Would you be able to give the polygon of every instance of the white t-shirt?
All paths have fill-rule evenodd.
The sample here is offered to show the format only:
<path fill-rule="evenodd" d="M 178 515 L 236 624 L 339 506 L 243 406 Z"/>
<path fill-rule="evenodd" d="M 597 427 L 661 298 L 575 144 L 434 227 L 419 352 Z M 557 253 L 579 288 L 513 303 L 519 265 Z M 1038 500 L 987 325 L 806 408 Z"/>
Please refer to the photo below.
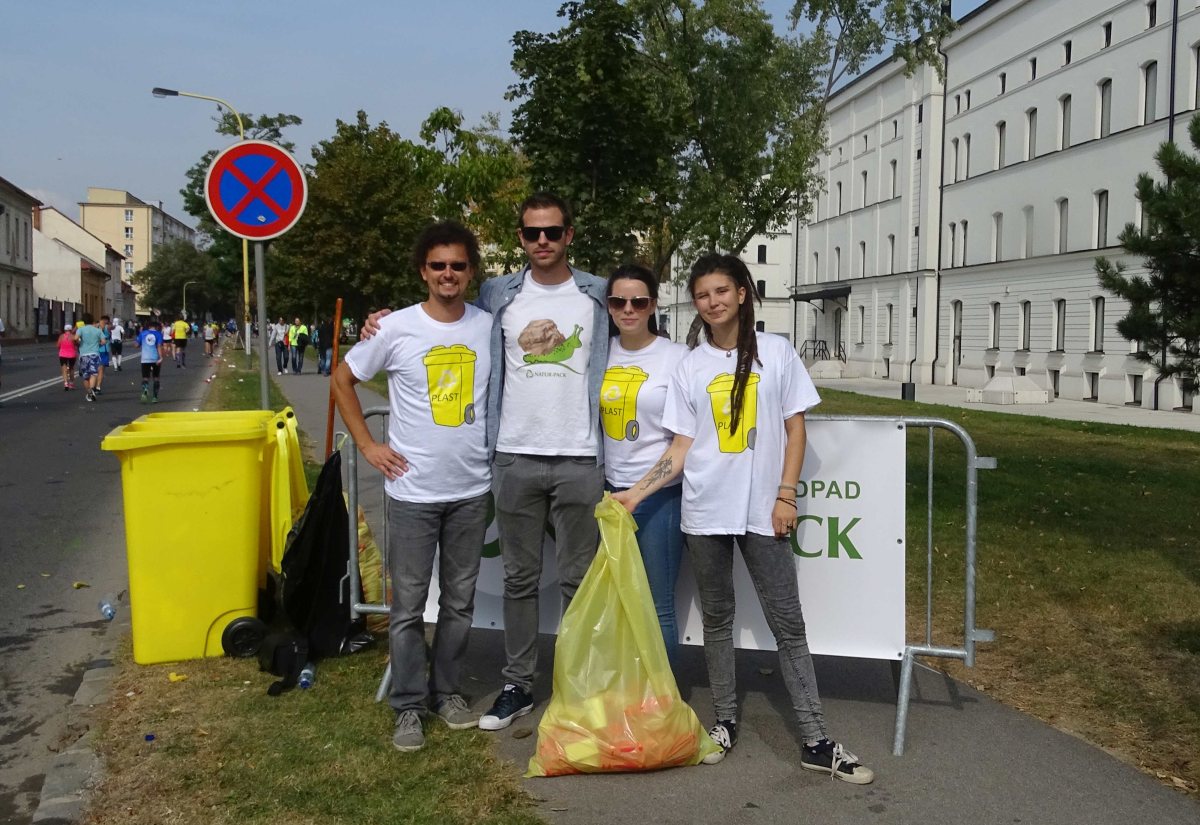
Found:
<path fill-rule="evenodd" d="M 119 342 L 123 341 L 124 334 L 124 330 L 122 326 L 114 323 L 114 324 L 110 331 L 110 337 L 112 342 Z"/>
<path fill-rule="evenodd" d="M 484 494 L 490 488 L 491 476 L 486 437 L 487 389 L 491 366 L 490 347 L 492 315 L 469 304 L 462 319 L 449 324 L 433 320 L 419 304 L 394 312 L 380 320 L 380 333 L 355 345 L 346 355 L 346 362 L 357 379 L 367 381 L 379 372 L 387 370 L 390 413 L 388 431 L 389 446 L 408 460 L 409 469 L 402 477 L 385 482 L 385 492 L 395 500 L 420 503 L 456 501 Z"/>
<path fill-rule="evenodd" d="M 505 372 L 497 451 L 520 454 L 564 456 L 596 456 L 598 445 L 598 422 L 588 399 L 587 370 L 593 331 L 594 305 L 592 299 L 580 291 L 573 279 L 552 287 L 540 284 L 527 273 L 519 293 L 504 311 L 502 320 Z"/>
<path fill-rule="evenodd" d="M 771 518 L 781 479 L 785 441 L 784 419 L 818 405 L 820 398 L 802 362 L 791 344 L 780 336 L 759 332 L 756 337 L 760 364 L 753 363 L 744 398 L 738 431 L 731 433 L 731 395 L 736 356 L 702 342 L 682 360 L 669 385 L 663 423 L 666 430 L 695 439 L 685 459 L 681 526 L 684 533 L 698 535 L 774 534 Z"/>
<path fill-rule="evenodd" d="M 679 363 L 688 353 L 686 346 L 658 337 L 641 350 L 631 351 L 621 348 L 618 336 L 610 340 L 608 364 L 600 392 L 600 418 L 605 441 L 604 445 L 606 481 L 615 488 L 628 488 L 641 480 L 667 449 L 673 436 L 663 428 L 662 421 L 668 385 Z"/>

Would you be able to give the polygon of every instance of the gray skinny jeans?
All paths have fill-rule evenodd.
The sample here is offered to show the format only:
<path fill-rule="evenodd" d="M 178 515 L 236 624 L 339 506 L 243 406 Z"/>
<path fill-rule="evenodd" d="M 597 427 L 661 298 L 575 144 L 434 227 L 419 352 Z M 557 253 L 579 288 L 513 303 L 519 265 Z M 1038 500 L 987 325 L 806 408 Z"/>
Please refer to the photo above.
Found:
<path fill-rule="evenodd" d="M 604 471 L 594 456 L 576 457 L 521 455 L 497 452 L 493 469 L 493 489 L 504 571 L 504 605 L 506 664 L 502 671 L 503 679 L 530 693 L 536 672 L 539 613 L 538 592 L 542 568 L 542 551 L 547 517 L 554 532 L 557 564 L 562 597 L 561 609 L 565 612 L 596 553 L 599 537 L 594 511 L 603 494 Z"/>
<path fill-rule="evenodd" d="M 759 598 L 765 616 L 776 641 L 781 670 L 804 742 L 812 742 L 826 737 L 825 723 L 798 593 L 795 563 L 789 540 L 749 533 L 741 535 L 684 536 L 697 584 L 703 623 L 704 651 L 717 720 L 733 720 L 737 718 L 733 632 L 735 605 L 733 581 L 733 548 L 735 537 Z"/>
<path fill-rule="evenodd" d="M 433 706 L 450 694 L 461 694 L 461 668 L 472 624 L 476 583 L 480 567 L 488 497 L 486 493 L 469 499 L 440 503 L 416 503 L 387 499 L 388 555 L 392 597 L 389 632 L 392 675 L 389 703 L 397 713 L 408 710 L 425 711 L 431 697 Z M 435 551 L 439 551 L 439 611 L 428 666 L 423 616 L 432 573 Z"/>

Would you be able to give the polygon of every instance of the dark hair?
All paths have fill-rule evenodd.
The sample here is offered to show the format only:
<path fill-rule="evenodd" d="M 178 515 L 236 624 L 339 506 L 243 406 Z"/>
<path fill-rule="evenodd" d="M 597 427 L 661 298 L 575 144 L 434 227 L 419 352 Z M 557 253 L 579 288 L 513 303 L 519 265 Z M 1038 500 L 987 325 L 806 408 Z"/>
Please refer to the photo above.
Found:
<path fill-rule="evenodd" d="M 90 325 L 94 323 L 94 317 L 89 313 L 86 312 L 82 314 L 81 319 L 85 325 Z"/>
<path fill-rule="evenodd" d="M 740 304 L 738 311 L 737 357 L 731 399 L 731 433 L 736 433 L 739 425 L 746 386 L 753 364 L 762 365 L 758 357 L 753 301 L 760 300 L 748 267 L 736 256 L 717 253 L 708 253 L 696 261 L 691 270 L 687 286 L 689 293 L 693 295 L 696 282 L 703 276 L 711 274 L 724 274 L 733 280 L 736 287 L 745 289 L 747 299 Z M 707 339 L 712 342 L 712 331 L 707 323 L 697 314 Z"/>
<path fill-rule="evenodd" d="M 433 247 L 447 245 L 462 245 L 465 249 L 472 268 L 477 274 L 480 269 L 481 259 L 478 241 L 474 233 L 459 222 L 449 220 L 430 224 L 423 229 L 414 246 L 411 259 L 414 269 L 418 271 L 424 267 L 427 254 Z"/>
<path fill-rule="evenodd" d="M 532 194 L 523 201 L 518 208 L 518 228 L 524 228 L 524 216 L 527 211 L 534 209 L 555 208 L 559 209 L 563 217 L 563 227 L 568 228 L 573 227 L 573 215 L 570 207 L 564 199 L 550 192 L 541 191 Z"/>
<path fill-rule="evenodd" d="M 629 263 L 619 267 L 609 276 L 606 286 L 606 298 L 612 296 L 614 283 L 619 280 L 628 279 L 642 282 L 647 288 L 650 298 L 657 301 L 658 295 L 658 280 L 649 269 L 639 264 Z M 648 319 L 648 328 L 651 333 L 657 335 L 659 331 L 657 322 L 656 313 L 652 313 Z M 610 338 L 620 334 L 610 314 L 608 325 Z"/>

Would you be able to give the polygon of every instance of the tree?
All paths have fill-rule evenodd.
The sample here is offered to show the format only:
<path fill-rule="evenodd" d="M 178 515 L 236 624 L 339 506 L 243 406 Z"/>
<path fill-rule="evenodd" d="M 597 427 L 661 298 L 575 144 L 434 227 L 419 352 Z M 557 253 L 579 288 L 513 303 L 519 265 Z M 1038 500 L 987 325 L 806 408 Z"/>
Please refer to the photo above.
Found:
<path fill-rule="evenodd" d="M 1171 141 L 1161 144 L 1154 158 L 1165 180 L 1157 183 L 1148 173 L 1140 174 L 1136 184 L 1136 197 L 1142 206 L 1143 227 L 1127 223 L 1118 239 L 1128 253 L 1143 258 L 1146 274 L 1128 274 L 1126 265 L 1098 257 L 1095 266 L 1101 286 L 1129 302 L 1129 312 L 1116 324 L 1121 336 L 1141 344 L 1133 357 L 1147 363 L 1156 363 L 1160 376 L 1177 376 L 1185 392 L 1195 393 L 1200 385 L 1200 273 L 1200 159 L 1187 153 Z M 1193 149 L 1200 154 L 1200 115 L 1189 123 L 1189 136 Z"/>
<path fill-rule="evenodd" d="M 296 226 L 272 245 L 273 274 L 267 285 L 272 294 L 271 306 L 291 312 L 331 314 L 336 297 L 346 298 L 350 316 L 361 318 L 368 309 L 383 306 L 403 306 L 425 297 L 424 285 L 407 260 L 418 233 L 434 217 L 436 173 L 442 165 L 436 152 L 401 138 L 383 122 L 371 127 L 366 112 L 359 111 L 353 124 L 338 120 L 334 136 L 313 146 L 307 208 Z"/>
<path fill-rule="evenodd" d="M 187 183 L 181 191 L 185 211 L 197 220 L 202 246 L 217 264 L 209 287 L 214 295 L 219 295 L 230 304 L 240 307 L 243 284 L 243 241 L 223 230 L 212 217 L 207 206 L 203 188 L 207 172 L 218 152 L 214 149 L 207 152 L 186 173 Z M 284 129 L 302 123 L 298 116 L 280 113 L 273 116 L 248 114 L 242 115 L 246 138 L 272 142 L 292 152 L 295 146 L 284 138 Z M 215 119 L 216 133 L 236 138 L 239 134 L 237 119 L 222 108 Z"/>
<path fill-rule="evenodd" d="M 435 175 L 434 212 L 437 218 L 459 220 L 476 232 L 481 244 L 485 267 L 508 271 L 521 264 L 525 256 L 516 239 L 516 209 L 529 190 L 527 163 L 511 141 L 501 136 L 497 116 L 489 113 L 475 129 L 463 129 L 461 114 L 444 106 L 433 111 L 422 125 L 420 135 L 426 147 L 435 152 L 440 159 Z"/>
<path fill-rule="evenodd" d="M 141 292 L 144 305 L 170 316 L 178 315 L 183 307 L 183 287 L 190 282 L 187 293 L 189 316 L 198 316 L 209 310 L 219 317 L 231 312 L 234 304 L 220 289 L 215 289 L 217 266 L 213 258 L 187 241 L 178 240 L 166 243 L 157 249 L 153 260 L 132 276 L 133 285 Z"/>
<path fill-rule="evenodd" d="M 779 35 L 759 0 L 577 0 L 561 7 L 568 24 L 554 35 L 516 33 L 513 66 L 521 81 L 510 88 L 509 97 L 521 101 L 514 116 L 514 129 L 537 177 L 543 168 L 557 169 L 560 177 L 546 181 L 582 205 L 581 213 L 615 239 L 621 229 L 638 231 L 661 274 L 676 251 L 742 250 L 751 238 L 807 213 L 821 185 L 814 161 L 825 146 L 825 110 L 838 82 L 889 48 L 911 66 L 935 60 L 937 42 L 953 25 L 939 0 L 810 0 L 793 6 L 791 33 Z M 578 195 L 580 171 L 599 167 L 594 190 Z M 605 126 L 626 109 L 639 119 L 633 128 L 619 118 L 611 131 Z M 626 248 L 611 242 L 596 257 L 628 254 Z M 579 246 L 594 228 L 582 220 Z M 614 171 L 610 159 L 624 157 L 632 161 Z M 582 108 L 572 105 L 572 93 L 583 95 Z M 603 116 L 589 119 L 588 106 L 596 106 Z M 812 31 L 799 33 L 799 23 L 806 23 Z M 608 164 L 593 162 L 593 155 L 610 160 Z"/>

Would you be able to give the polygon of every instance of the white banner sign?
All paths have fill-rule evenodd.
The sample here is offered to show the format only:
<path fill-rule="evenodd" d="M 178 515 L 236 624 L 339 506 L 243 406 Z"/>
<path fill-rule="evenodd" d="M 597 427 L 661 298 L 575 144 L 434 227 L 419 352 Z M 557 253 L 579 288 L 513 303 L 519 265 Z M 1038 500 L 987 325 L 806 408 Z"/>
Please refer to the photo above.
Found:
<path fill-rule="evenodd" d="M 850 421 L 809 421 L 807 447 L 799 493 L 800 522 L 793 540 L 799 589 L 811 652 L 818 654 L 900 660 L 905 646 L 905 428 L 900 422 Z M 774 650 L 775 644 L 740 554 L 735 554 L 734 579 L 737 614 L 734 642 L 740 648 Z M 477 588 L 474 623 L 476 627 L 503 628 L 503 572 L 495 526 L 490 524 Z M 694 581 L 685 555 L 677 590 L 677 610 L 683 643 L 703 644 L 702 626 Z M 543 572 L 539 594 L 541 632 L 556 633 L 561 606 L 552 541 L 548 535 L 543 550 Z M 425 621 L 436 622 L 438 591 L 436 576 L 430 590 L 425 613 Z"/>

